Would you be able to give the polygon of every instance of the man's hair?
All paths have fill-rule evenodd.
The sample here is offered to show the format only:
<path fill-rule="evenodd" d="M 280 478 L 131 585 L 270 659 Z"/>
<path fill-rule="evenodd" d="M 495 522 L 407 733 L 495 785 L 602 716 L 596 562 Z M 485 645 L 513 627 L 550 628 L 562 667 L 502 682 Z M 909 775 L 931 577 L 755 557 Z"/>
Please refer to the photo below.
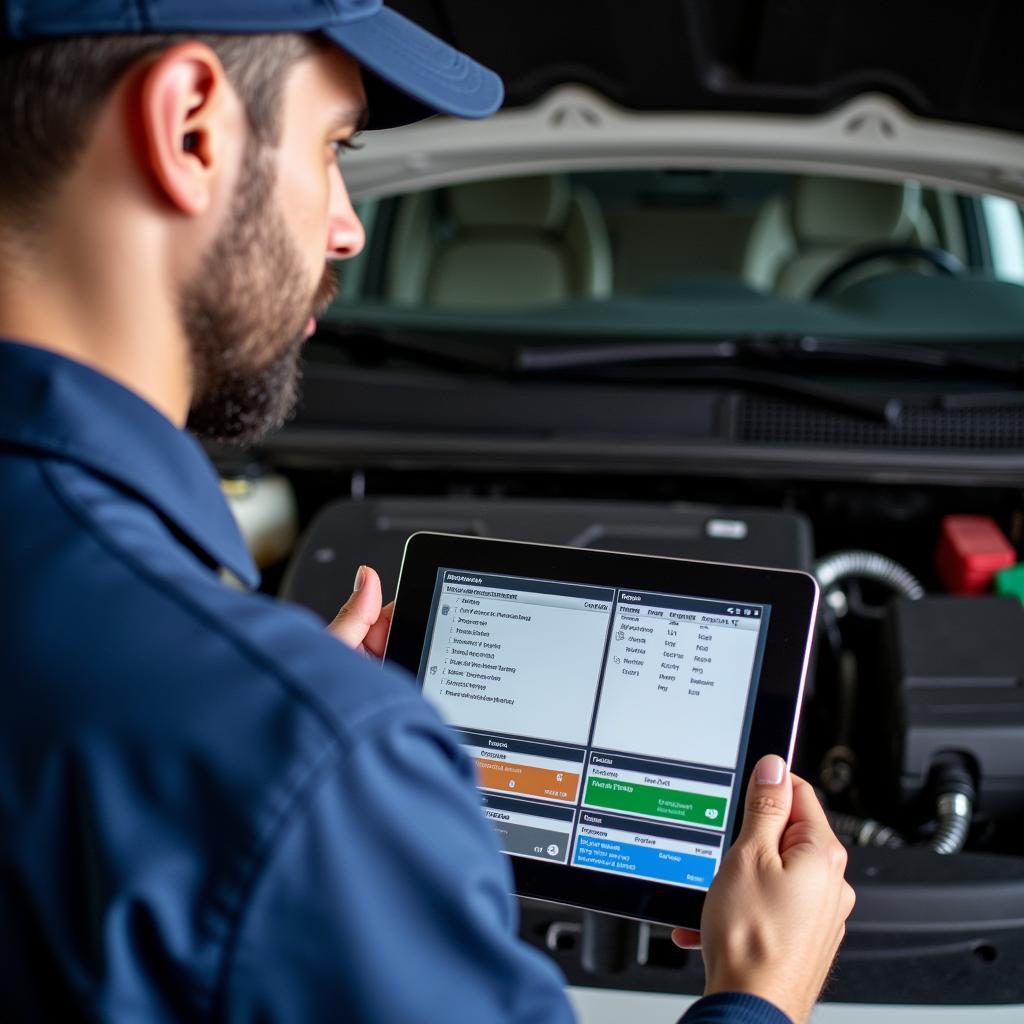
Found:
<path fill-rule="evenodd" d="M 0 216 L 5 221 L 30 219 L 71 169 L 87 143 L 102 104 L 125 73 L 144 58 L 154 56 L 176 44 L 190 40 L 204 42 L 214 50 L 245 107 L 251 131 L 258 142 L 272 144 L 279 140 L 282 124 L 282 91 L 288 69 L 314 49 L 313 37 L 291 33 L 254 35 L 119 35 L 72 38 L 5 44 L 0 51 Z"/>

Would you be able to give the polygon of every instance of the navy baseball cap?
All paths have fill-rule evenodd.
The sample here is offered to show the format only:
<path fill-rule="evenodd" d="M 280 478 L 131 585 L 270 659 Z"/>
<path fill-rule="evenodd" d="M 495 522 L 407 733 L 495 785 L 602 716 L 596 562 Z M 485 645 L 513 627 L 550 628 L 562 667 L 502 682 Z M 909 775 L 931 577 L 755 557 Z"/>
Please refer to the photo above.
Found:
<path fill-rule="evenodd" d="M 319 33 L 356 59 L 363 68 L 370 108 L 370 129 L 408 124 L 437 112 L 475 119 L 493 114 L 503 100 L 503 89 L 500 77 L 377 0 L 0 0 L 0 37 L 18 40 L 94 35 L 192 32 L 198 34 L 254 34 L 284 32 Z"/>

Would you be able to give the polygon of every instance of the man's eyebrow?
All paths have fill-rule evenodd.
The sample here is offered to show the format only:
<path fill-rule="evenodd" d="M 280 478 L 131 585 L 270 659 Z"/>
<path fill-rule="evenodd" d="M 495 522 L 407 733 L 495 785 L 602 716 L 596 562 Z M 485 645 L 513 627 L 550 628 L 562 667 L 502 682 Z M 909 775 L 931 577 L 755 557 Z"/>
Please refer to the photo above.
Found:
<path fill-rule="evenodd" d="M 341 109 L 334 112 L 330 121 L 331 131 L 340 131 L 351 127 L 354 133 L 364 130 L 368 122 L 369 116 L 368 108 L 365 104 L 361 106 Z"/>

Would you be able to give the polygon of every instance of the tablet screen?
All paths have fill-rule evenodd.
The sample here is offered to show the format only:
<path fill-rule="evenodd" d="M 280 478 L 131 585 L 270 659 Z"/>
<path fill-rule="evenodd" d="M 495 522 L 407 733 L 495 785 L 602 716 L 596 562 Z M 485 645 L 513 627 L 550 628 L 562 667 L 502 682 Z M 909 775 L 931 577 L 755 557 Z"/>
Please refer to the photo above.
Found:
<path fill-rule="evenodd" d="M 734 818 L 770 614 L 770 605 L 542 579 L 441 567 L 437 576 L 418 676 L 423 692 L 455 729 L 477 768 L 484 809 L 510 855 L 706 891 L 721 861 Z"/>

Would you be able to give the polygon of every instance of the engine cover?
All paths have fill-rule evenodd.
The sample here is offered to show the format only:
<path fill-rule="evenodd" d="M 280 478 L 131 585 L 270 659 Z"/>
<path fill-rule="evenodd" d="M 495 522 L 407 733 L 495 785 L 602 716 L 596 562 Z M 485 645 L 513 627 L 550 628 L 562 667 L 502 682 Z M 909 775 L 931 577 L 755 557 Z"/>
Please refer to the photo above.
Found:
<path fill-rule="evenodd" d="M 915 601 L 900 599 L 891 604 L 888 619 L 888 656 L 895 685 L 895 737 L 903 798 L 912 799 L 925 788 L 930 769 L 941 752 L 962 752 L 977 770 L 978 807 L 998 817 L 1024 810 L 1024 606 L 1014 598 L 935 596 Z"/>

